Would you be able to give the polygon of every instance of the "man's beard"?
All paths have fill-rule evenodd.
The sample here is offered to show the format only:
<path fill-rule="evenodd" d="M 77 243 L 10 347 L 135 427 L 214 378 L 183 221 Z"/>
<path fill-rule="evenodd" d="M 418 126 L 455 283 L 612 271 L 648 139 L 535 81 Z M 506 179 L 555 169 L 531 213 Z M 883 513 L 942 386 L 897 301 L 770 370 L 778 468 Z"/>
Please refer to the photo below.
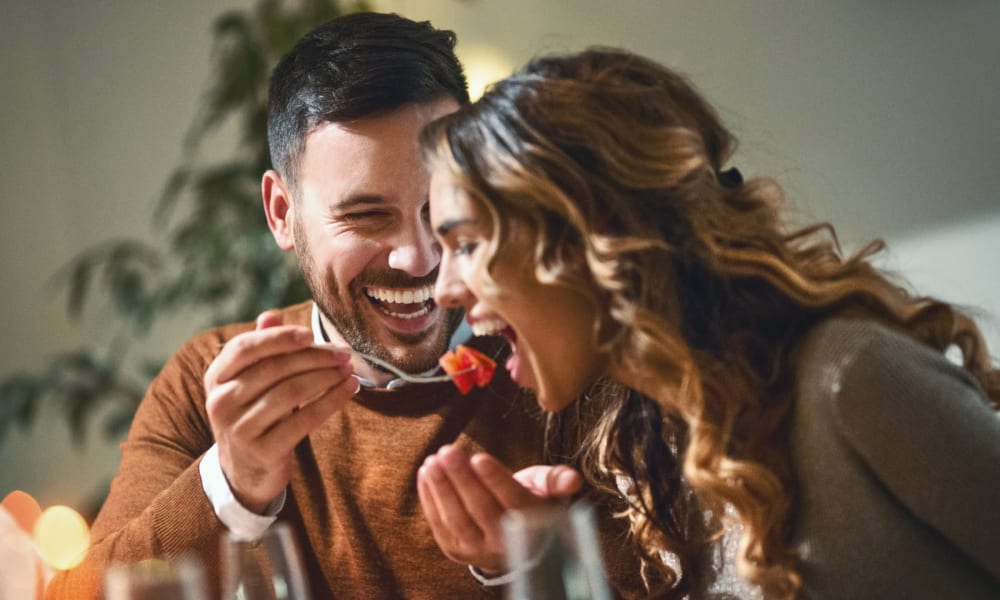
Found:
<path fill-rule="evenodd" d="M 370 303 L 363 288 L 373 286 L 394 288 L 403 287 L 412 288 L 432 285 L 436 278 L 437 269 L 427 277 L 412 278 L 398 271 L 390 270 L 359 274 L 348 286 L 346 296 L 340 283 L 333 278 L 326 279 L 314 263 L 305 235 L 300 235 L 301 227 L 296 227 L 294 232 L 296 248 L 301 272 L 314 301 L 321 312 L 350 346 L 357 351 L 372 355 L 396 365 L 407 372 L 418 373 L 437 367 L 437 359 L 447 350 L 450 338 L 461 322 L 464 312 L 460 309 L 447 309 L 443 317 L 445 326 L 433 326 L 420 332 L 407 334 L 381 328 L 380 324 L 371 322 L 362 303 Z M 403 354 L 395 354 L 377 338 L 378 331 L 383 331 L 404 346 L 408 346 L 411 350 Z M 422 351 L 416 347 L 430 339 L 432 343 L 421 346 L 427 351 Z"/>

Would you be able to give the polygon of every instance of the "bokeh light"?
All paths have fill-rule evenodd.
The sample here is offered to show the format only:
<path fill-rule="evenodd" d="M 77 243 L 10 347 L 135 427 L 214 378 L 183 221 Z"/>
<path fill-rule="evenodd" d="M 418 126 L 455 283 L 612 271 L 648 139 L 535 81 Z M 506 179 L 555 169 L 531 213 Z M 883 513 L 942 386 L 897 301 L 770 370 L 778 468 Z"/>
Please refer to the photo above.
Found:
<path fill-rule="evenodd" d="M 39 552 L 45 561 L 54 568 L 62 570 L 74 567 L 82 560 L 90 544 L 90 534 L 88 525 L 81 515 L 68 506 L 55 505 L 44 510 L 38 518 L 33 529 L 33 536 Z"/>
<path fill-rule="evenodd" d="M 41 590 L 44 590 L 46 570 L 37 552 L 29 533 L 24 531 L 14 517 L 5 506 L 0 506 L 0 600 L 36 600 L 41 598 Z"/>
<path fill-rule="evenodd" d="M 42 511 L 38 503 L 32 496 L 25 492 L 20 490 L 14 490 L 7 495 L 0 504 L 4 507 L 13 518 L 21 529 L 30 535 L 38 518 Z"/>
<path fill-rule="evenodd" d="M 512 61 L 500 52 L 486 47 L 477 47 L 466 50 L 459 48 L 458 53 L 462 62 L 468 82 L 470 98 L 473 102 L 478 99 L 489 85 L 511 74 L 513 69 Z"/>

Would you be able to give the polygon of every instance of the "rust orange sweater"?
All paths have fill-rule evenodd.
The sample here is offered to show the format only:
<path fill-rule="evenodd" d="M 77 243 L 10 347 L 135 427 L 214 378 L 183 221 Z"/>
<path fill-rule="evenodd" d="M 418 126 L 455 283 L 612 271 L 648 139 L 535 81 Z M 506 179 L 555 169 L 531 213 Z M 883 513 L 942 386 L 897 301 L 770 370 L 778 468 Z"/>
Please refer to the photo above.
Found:
<path fill-rule="evenodd" d="M 459 598 L 500 597 L 501 589 L 480 587 L 463 566 L 448 560 L 438 549 L 424 520 L 416 490 L 416 473 L 426 456 L 448 442 L 491 453 L 513 469 L 543 462 L 543 422 L 533 399 L 520 394 L 501 368 L 489 386 L 462 397 L 451 383 L 408 386 L 394 391 L 366 390 L 298 445 L 286 502 L 277 519 L 291 523 L 302 547 L 314 598 L 356 598 L 369 600 L 396 598 Z M 99 598 L 102 572 L 111 562 L 173 556 L 193 552 L 203 561 L 214 591 L 218 591 L 219 541 L 224 529 L 203 491 L 198 468 L 200 459 L 213 443 L 204 404 L 203 374 L 224 341 L 254 326 L 249 323 L 218 328 L 193 337 L 171 359 L 148 389 L 122 448 L 122 459 L 108 498 L 94 524 L 92 549 L 79 567 L 52 580 L 46 598 Z M 600 526 L 606 531 L 606 554 L 613 581 L 625 597 L 634 595 L 624 590 L 636 586 L 638 574 L 622 534 L 605 514 Z M 284 322 L 309 325 L 311 302 L 283 309 Z"/>

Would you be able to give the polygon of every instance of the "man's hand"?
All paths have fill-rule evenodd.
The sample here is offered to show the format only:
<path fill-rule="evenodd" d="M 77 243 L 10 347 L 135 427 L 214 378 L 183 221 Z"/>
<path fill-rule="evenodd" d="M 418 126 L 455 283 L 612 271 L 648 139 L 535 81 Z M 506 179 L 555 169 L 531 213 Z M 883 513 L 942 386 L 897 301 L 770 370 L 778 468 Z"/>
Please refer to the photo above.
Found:
<path fill-rule="evenodd" d="M 218 447 L 221 467 L 236 498 L 247 509 L 259 513 L 288 485 L 294 447 L 305 437 L 348 401 L 359 390 L 360 382 L 352 376 L 351 354 L 313 347 L 313 338 L 309 327 L 283 326 L 276 313 L 266 312 L 257 317 L 257 330 L 239 335 L 228 342 L 207 370 L 204 379 L 208 417 Z"/>
<path fill-rule="evenodd" d="M 435 454 L 428 457 L 418 472 L 418 492 L 424 512 L 436 541 L 445 555 L 456 562 L 472 565 L 487 574 L 500 573 L 504 567 L 504 547 L 500 524 L 501 515 L 507 510 L 528 508 L 566 500 L 581 488 L 582 480 L 578 472 L 567 466 L 534 466 L 512 473 L 492 456 L 482 453 L 470 457 L 454 446 L 445 446 Z"/>

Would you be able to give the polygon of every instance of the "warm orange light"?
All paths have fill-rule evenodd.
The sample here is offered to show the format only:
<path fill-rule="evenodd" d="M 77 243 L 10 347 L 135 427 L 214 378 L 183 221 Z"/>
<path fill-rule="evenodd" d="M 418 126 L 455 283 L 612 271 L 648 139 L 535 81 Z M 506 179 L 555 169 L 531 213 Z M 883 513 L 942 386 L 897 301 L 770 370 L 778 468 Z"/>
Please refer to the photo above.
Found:
<path fill-rule="evenodd" d="M 467 78 L 470 99 L 474 101 L 480 97 L 489 85 L 509 75 L 513 68 L 509 59 L 502 53 L 492 48 L 486 47 L 478 47 L 468 48 L 460 47 L 458 50 Z"/>
<path fill-rule="evenodd" d="M 33 536 L 39 552 L 45 561 L 55 569 L 69 569 L 77 565 L 83 558 L 90 544 L 90 534 L 88 525 L 78 513 L 69 507 L 57 505 L 45 509 L 38 518 L 33 529 Z"/>
<path fill-rule="evenodd" d="M 5 506 L 0 506 L 0 599 L 37 600 L 41 598 L 41 592 L 44 588 L 46 571 L 29 534 L 23 530 Z"/>
<path fill-rule="evenodd" d="M 32 532 L 36 521 L 41 513 L 41 508 L 35 499 L 27 493 L 20 490 L 14 490 L 7 495 L 0 504 L 5 508 L 14 519 L 20 528 L 30 535 Z"/>

